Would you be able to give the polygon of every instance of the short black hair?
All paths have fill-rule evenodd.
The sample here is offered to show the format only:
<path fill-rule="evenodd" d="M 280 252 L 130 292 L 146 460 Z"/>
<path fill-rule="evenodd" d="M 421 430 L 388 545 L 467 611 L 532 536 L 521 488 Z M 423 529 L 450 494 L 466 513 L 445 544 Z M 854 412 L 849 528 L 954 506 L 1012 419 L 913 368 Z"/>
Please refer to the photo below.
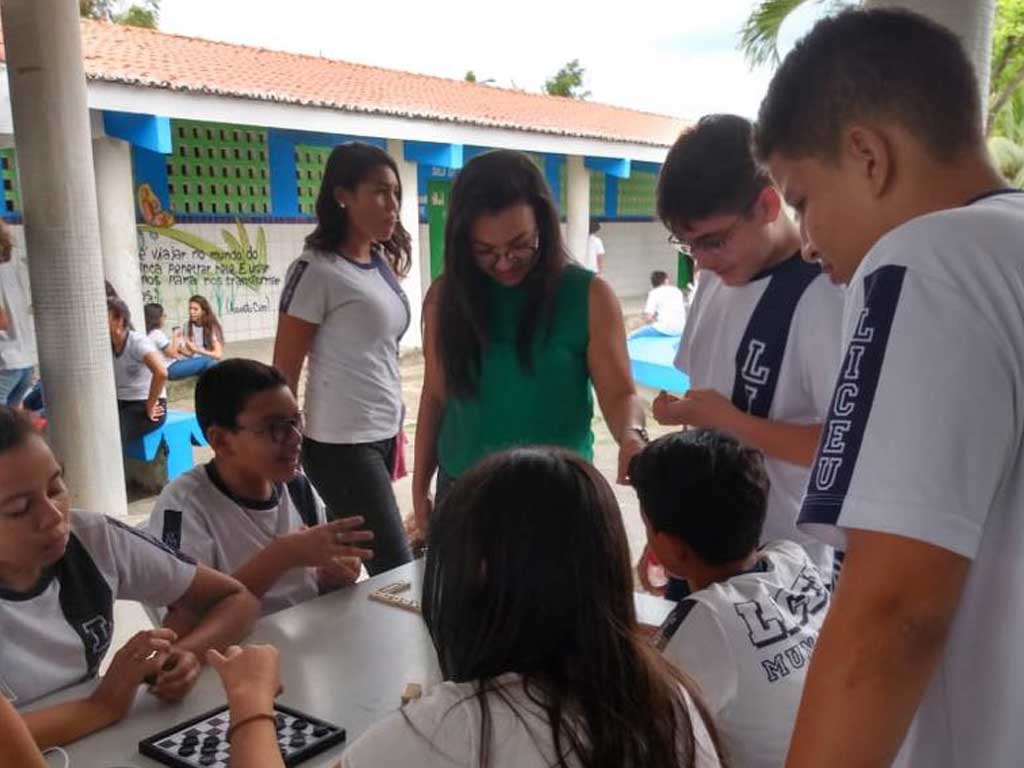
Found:
<path fill-rule="evenodd" d="M 837 157 L 842 129 L 855 120 L 882 119 L 897 123 L 922 142 L 934 158 L 945 162 L 983 141 L 979 91 L 973 68 L 958 38 L 945 27 L 918 14 L 898 9 L 848 10 L 819 22 L 788 54 L 774 76 L 759 111 L 755 140 L 756 155 L 763 162 L 776 153 L 792 158 L 813 156 L 833 160 Z"/>
<path fill-rule="evenodd" d="M 668 275 L 665 271 L 659 270 L 654 270 L 650 276 L 652 287 L 658 287 L 664 284 L 668 279 Z"/>
<path fill-rule="evenodd" d="M 19 409 L 14 409 L 7 406 L 0 405 L 0 455 L 24 444 L 31 435 L 39 433 L 26 413 Z"/>
<path fill-rule="evenodd" d="M 744 558 L 758 546 L 765 518 L 770 484 L 761 453 L 724 434 L 711 430 L 698 429 L 670 434 L 651 443 L 634 459 L 630 469 L 631 481 L 638 495 L 643 513 L 654 530 L 680 538 L 708 565 L 720 565 Z"/>
<path fill-rule="evenodd" d="M 144 320 L 147 333 L 158 327 L 165 313 L 162 305 L 158 303 L 147 303 L 144 307 Z"/>
<path fill-rule="evenodd" d="M 255 360 L 232 357 L 206 370 L 198 379 L 195 392 L 195 404 L 196 418 L 205 437 L 210 426 L 219 426 L 230 429 L 237 428 L 237 417 L 245 408 L 250 397 L 265 391 L 288 385 L 279 370 Z"/>
<path fill-rule="evenodd" d="M 684 131 L 670 149 L 659 175 L 656 191 L 657 216 L 670 230 L 690 226 L 693 222 L 715 215 L 745 212 L 764 188 L 772 184 L 770 176 L 754 159 L 751 148 L 752 124 L 740 116 L 725 114 L 713 114 L 702 117 L 697 124 Z"/>
<path fill-rule="evenodd" d="M 600 222 L 596 219 L 591 218 L 589 222 L 589 233 L 594 234 L 600 230 L 601 226 Z"/>

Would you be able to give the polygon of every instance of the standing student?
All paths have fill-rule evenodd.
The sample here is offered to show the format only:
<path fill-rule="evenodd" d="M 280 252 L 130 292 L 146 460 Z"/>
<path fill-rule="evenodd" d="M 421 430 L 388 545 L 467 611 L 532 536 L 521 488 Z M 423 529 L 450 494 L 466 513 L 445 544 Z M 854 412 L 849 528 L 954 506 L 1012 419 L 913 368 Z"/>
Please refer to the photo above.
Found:
<path fill-rule="evenodd" d="M 595 219 L 591 219 L 589 225 L 589 231 L 585 267 L 596 274 L 600 274 L 604 272 L 605 249 L 602 239 L 597 234 L 601 228 L 600 223 Z"/>
<path fill-rule="evenodd" d="M 9 228 L 0 220 L 0 404 L 18 408 L 31 386 L 36 357 L 34 325 L 15 264 L 12 260 L 13 241 Z"/>
<path fill-rule="evenodd" d="M 905 10 L 851 10 L 819 22 L 786 58 L 773 79 L 759 113 L 756 149 L 795 211 L 833 281 L 848 283 L 842 338 L 845 351 L 799 521 L 805 530 L 846 551 L 842 574 L 809 671 L 787 765 L 792 767 L 836 765 L 954 768 L 1019 765 L 1024 751 L 1021 643 L 1024 638 L 1024 256 L 1024 194 L 1007 187 L 987 155 L 978 87 L 971 64 L 953 32 Z"/>
<path fill-rule="evenodd" d="M 160 427 L 166 419 L 166 391 L 164 387 L 167 377 L 162 357 L 151 340 L 133 328 L 129 309 L 123 300 L 116 298 L 107 298 L 107 305 L 109 330 L 113 355 L 121 439 L 123 445 Z"/>
<path fill-rule="evenodd" d="M 395 161 L 383 150 L 361 142 L 336 146 L 328 159 L 316 206 L 317 227 L 306 239 L 306 250 L 289 268 L 280 304 L 274 363 L 298 397 L 300 371 L 308 355 L 309 367 L 304 404 L 306 415 L 302 460 L 307 475 L 326 502 L 330 518 L 361 514 L 374 535 L 375 557 L 366 566 L 371 574 L 397 567 L 412 558 L 390 480 L 400 446 L 403 408 L 399 368 L 399 341 L 411 322 L 408 301 L 398 282 L 408 271 L 411 263 L 410 239 L 399 219 L 402 190 Z"/>
<path fill-rule="evenodd" d="M 796 527 L 796 520 L 838 367 L 842 296 L 817 265 L 802 260 L 800 232 L 784 209 L 781 196 L 768 175 L 756 165 L 750 147 L 752 125 L 742 117 L 710 114 L 680 136 L 666 157 L 657 186 L 657 214 L 679 243 L 688 248 L 701 272 L 675 365 L 690 377 L 692 388 L 682 399 L 663 393 L 654 402 L 654 416 L 660 423 L 710 428 L 725 432 L 764 453 L 771 487 L 762 540 L 789 539 L 799 542 L 827 575 L 833 570 L 831 549 Z"/>
<path fill-rule="evenodd" d="M 607 425 L 619 447 L 619 480 L 625 481 L 629 459 L 641 449 L 646 439 L 644 414 L 631 377 L 620 305 L 607 282 L 569 260 L 560 231 L 557 210 L 542 175 L 523 153 L 497 150 L 472 159 L 463 169 L 454 183 L 445 237 L 445 270 L 424 301 L 426 369 L 416 432 L 413 500 L 418 526 L 425 530 L 433 505 L 429 487 L 437 469 L 437 494 L 441 497 L 453 481 L 487 456 L 512 446 L 544 444 L 566 448 L 591 461 L 593 456 L 593 385 Z"/>
<path fill-rule="evenodd" d="M 121 598 L 170 607 L 164 628 L 140 632 L 115 654 L 107 674 L 89 696 L 26 713 L 24 719 L 41 748 L 67 743 L 120 720 L 132 706 L 139 686 L 151 677 L 151 691 L 163 699 L 178 700 L 187 694 L 195 684 L 206 650 L 235 642 L 247 632 L 258 612 L 258 602 L 237 581 L 184 557 L 136 530 L 106 516 L 72 509 L 57 459 L 23 413 L 0 406 L 0 693 L 20 708 L 58 690 L 94 677 L 114 638 L 113 602 Z"/>

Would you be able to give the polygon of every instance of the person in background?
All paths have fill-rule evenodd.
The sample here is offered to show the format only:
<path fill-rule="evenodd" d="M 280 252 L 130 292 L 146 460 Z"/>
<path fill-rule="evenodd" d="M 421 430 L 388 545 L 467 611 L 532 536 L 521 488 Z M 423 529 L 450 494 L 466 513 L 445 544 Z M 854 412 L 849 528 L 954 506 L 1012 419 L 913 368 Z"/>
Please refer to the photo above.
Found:
<path fill-rule="evenodd" d="M 34 327 L 27 300 L 18 275 L 16 264 L 12 261 L 13 241 L 11 230 L 0 220 L 0 405 L 20 407 L 23 399 L 31 387 L 36 356 Z"/>
<path fill-rule="evenodd" d="M 445 269 L 424 298 L 424 350 L 426 369 L 416 432 L 413 498 L 417 527 L 425 533 L 433 505 L 430 488 L 436 469 L 438 503 L 453 481 L 486 456 L 516 445 L 552 445 L 572 450 L 590 462 L 593 458 L 593 395 L 595 391 L 608 428 L 619 446 L 618 481 L 626 482 L 629 461 L 646 443 L 645 416 L 632 379 L 620 303 L 606 281 L 570 260 L 561 233 L 557 209 L 543 176 L 525 154 L 500 149 L 473 158 L 461 171 L 453 186 L 445 236 Z"/>
<path fill-rule="evenodd" d="M 167 377 L 162 357 L 153 342 L 147 337 L 133 328 L 129 309 L 124 301 L 118 298 L 108 298 L 107 303 L 109 332 L 111 340 L 122 446 L 160 427 L 166 419 L 166 392 L 164 387 Z"/>
<path fill-rule="evenodd" d="M 173 329 L 170 339 L 164 330 L 166 316 L 163 306 L 157 303 L 149 303 L 144 306 L 145 323 L 147 335 L 163 356 L 169 380 L 178 380 L 198 375 L 219 363 L 215 357 L 206 355 L 193 355 L 189 357 L 182 351 L 183 341 L 178 328 Z"/>
<path fill-rule="evenodd" d="M 208 300 L 201 295 L 192 295 L 189 300 L 188 314 L 189 318 L 180 352 L 190 358 L 206 358 L 215 362 L 224 358 L 224 335 L 221 325 Z"/>
<path fill-rule="evenodd" d="M 399 458 L 404 411 L 399 366 L 400 340 L 411 322 L 411 310 L 399 282 L 411 266 L 410 237 L 398 219 L 403 192 L 396 163 L 383 149 L 355 141 L 335 147 L 328 159 L 316 205 L 317 227 L 306 239 L 304 252 L 290 265 L 281 296 L 273 362 L 298 398 L 302 364 L 309 357 L 309 371 L 304 396 L 305 425 L 302 449 L 304 470 L 326 504 L 330 520 L 359 514 L 374 535 L 374 558 L 365 565 L 371 575 L 404 564 L 412 558 L 392 484 L 392 473 Z"/>
<path fill-rule="evenodd" d="M 651 273 L 650 279 L 652 287 L 648 294 L 643 313 L 644 321 L 650 325 L 633 334 L 634 336 L 645 332 L 666 336 L 678 336 L 682 334 L 685 323 L 686 313 L 685 297 L 682 291 L 670 283 L 668 273 L 657 270 Z"/>
<path fill-rule="evenodd" d="M 600 223 L 595 219 L 591 219 L 589 225 L 589 234 L 588 238 L 586 260 L 584 264 L 585 267 L 596 274 L 601 274 L 604 272 L 605 258 L 605 248 L 602 239 L 596 234 L 601 228 Z"/>

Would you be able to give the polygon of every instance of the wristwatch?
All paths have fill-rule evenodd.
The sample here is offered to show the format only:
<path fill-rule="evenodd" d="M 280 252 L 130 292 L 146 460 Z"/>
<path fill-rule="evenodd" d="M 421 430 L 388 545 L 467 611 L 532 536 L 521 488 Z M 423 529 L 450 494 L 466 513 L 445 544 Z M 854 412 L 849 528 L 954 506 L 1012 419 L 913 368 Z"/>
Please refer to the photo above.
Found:
<path fill-rule="evenodd" d="M 634 432 L 641 438 L 642 442 L 646 444 L 650 442 L 650 437 L 648 432 L 645 427 L 641 426 L 630 426 L 626 430 Z"/>

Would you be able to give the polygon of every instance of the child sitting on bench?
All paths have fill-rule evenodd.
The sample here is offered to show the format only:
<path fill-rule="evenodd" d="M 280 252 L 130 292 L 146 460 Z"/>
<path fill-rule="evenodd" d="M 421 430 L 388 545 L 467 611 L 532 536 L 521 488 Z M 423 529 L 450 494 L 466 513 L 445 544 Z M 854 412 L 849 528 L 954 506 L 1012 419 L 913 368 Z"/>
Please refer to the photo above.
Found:
<path fill-rule="evenodd" d="M 192 689 L 207 649 L 224 647 L 245 635 L 258 613 L 258 603 L 237 581 L 174 552 L 144 534 L 106 516 L 74 510 L 57 459 L 24 413 L 0 406 L 0 687 L 1 694 L 19 708 L 58 690 L 94 677 L 114 638 L 113 603 L 119 598 L 170 607 L 164 628 L 137 633 L 115 655 L 105 676 L 91 695 L 24 714 L 24 720 L 40 748 L 67 743 L 119 721 L 131 707 L 139 685 L 149 682 L 153 693 L 166 700 L 179 700 Z"/>
<path fill-rule="evenodd" d="M 305 476 L 298 472 L 303 421 L 296 401 L 279 371 L 257 361 L 234 357 L 204 372 L 197 382 L 195 398 L 196 418 L 215 455 L 213 461 L 184 473 L 162 490 L 147 525 L 149 532 L 168 545 L 212 567 L 232 574 L 262 600 L 264 615 L 303 602 L 329 590 L 353 583 L 360 574 L 362 560 L 372 557 L 372 551 L 357 545 L 372 540 L 373 532 L 361 530 L 363 517 L 346 517 L 326 524 L 324 505 Z"/>

